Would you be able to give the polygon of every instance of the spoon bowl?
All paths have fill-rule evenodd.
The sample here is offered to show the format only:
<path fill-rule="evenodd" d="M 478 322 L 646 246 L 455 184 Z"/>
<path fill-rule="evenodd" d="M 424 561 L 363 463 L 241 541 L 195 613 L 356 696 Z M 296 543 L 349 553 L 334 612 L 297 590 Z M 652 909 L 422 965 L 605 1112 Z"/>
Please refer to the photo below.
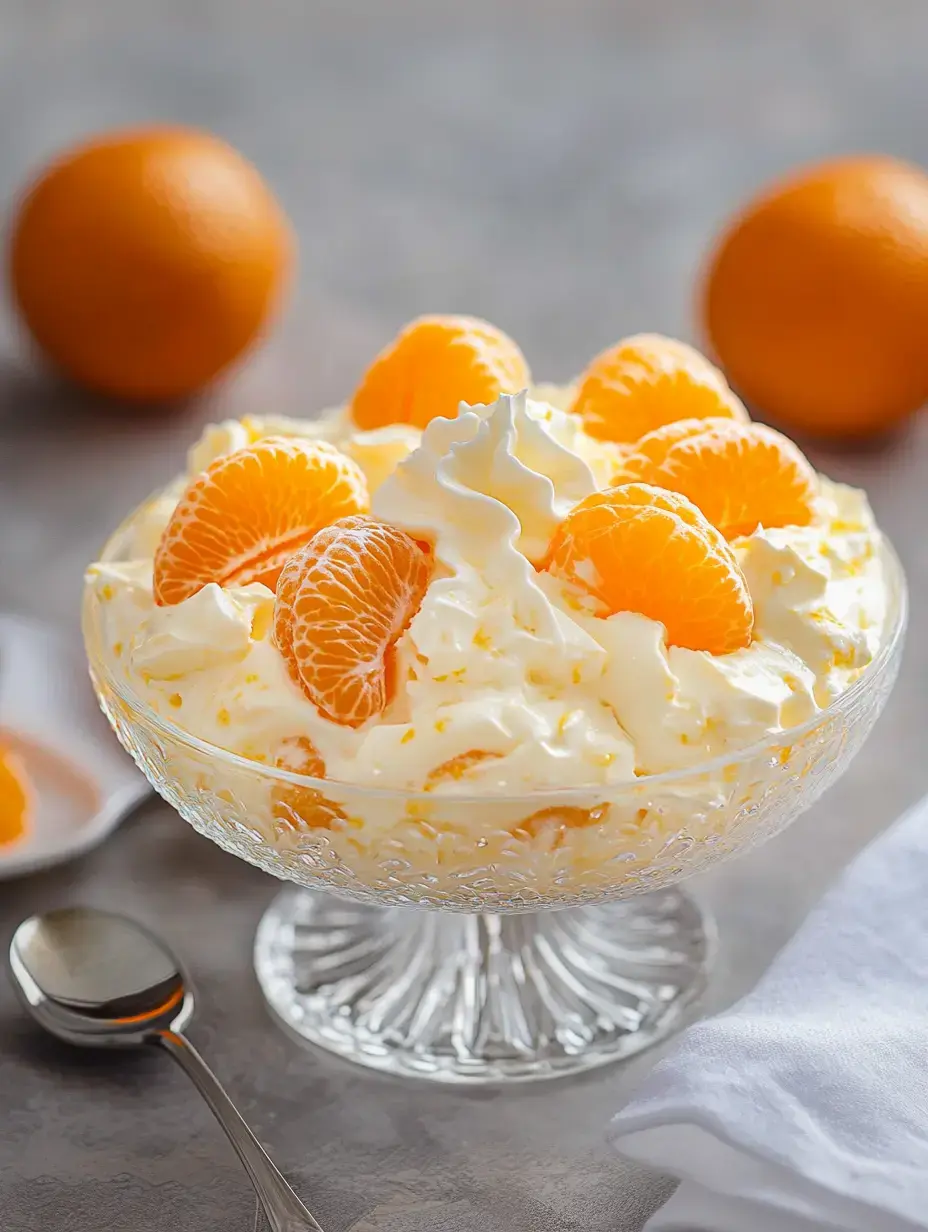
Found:
<path fill-rule="evenodd" d="M 150 1033 L 167 1030 L 183 1032 L 194 1014 L 195 1000 L 192 984 L 174 957 L 152 934 L 130 919 L 103 911 L 70 906 L 22 921 L 10 944 L 9 961 L 13 984 L 32 1016 L 50 1033 L 73 1045 L 100 1047 L 137 1047 L 149 1042 Z"/>

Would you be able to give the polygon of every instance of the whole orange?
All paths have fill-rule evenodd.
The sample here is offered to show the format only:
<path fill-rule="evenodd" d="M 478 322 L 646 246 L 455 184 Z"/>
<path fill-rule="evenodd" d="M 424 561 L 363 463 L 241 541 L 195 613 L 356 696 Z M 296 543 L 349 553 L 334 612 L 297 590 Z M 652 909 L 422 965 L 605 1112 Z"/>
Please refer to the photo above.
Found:
<path fill-rule="evenodd" d="M 790 426 L 826 436 L 849 437 L 883 431 L 920 407 L 928 398 L 928 176 L 920 168 L 886 157 L 855 157 L 818 165 L 767 189 L 727 226 L 710 257 L 701 291 L 703 324 L 711 347 L 733 386 L 750 404 Z"/>
<path fill-rule="evenodd" d="M 260 335 L 277 300 L 292 262 L 293 242 L 285 215 L 255 168 L 231 147 L 208 133 L 182 128 L 159 127 L 105 134 L 61 156 L 31 187 L 16 212 L 9 244 L 9 274 L 13 296 L 36 342 L 50 360 L 78 383 L 103 393 L 138 400 L 170 399 L 196 392 L 234 361 Z"/>

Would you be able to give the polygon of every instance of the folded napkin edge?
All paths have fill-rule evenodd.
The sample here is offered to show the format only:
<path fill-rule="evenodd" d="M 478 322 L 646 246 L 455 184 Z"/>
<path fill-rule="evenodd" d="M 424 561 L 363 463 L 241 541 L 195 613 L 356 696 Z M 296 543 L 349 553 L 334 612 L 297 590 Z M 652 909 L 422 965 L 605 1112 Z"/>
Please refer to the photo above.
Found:
<path fill-rule="evenodd" d="M 928 1188 L 925 1171 L 919 1166 L 893 1163 L 891 1176 L 886 1167 L 876 1166 L 864 1171 L 859 1167 L 862 1161 L 844 1162 L 832 1182 L 816 1168 L 808 1168 L 792 1157 L 787 1160 L 766 1154 L 733 1138 L 714 1117 L 691 1112 L 678 1114 L 669 1123 L 666 1112 L 619 1112 L 613 1117 L 607 1132 L 607 1141 L 620 1155 L 665 1175 L 670 1174 L 685 1183 L 692 1183 L 725 1197 L 749 1201 L 753 1196 L 721 1185 L 708 1183 L 705 1157 L 693 1158 L 693 1166 L 683 1166 L 680 1161 L 688 1156 L 681 1150 L 673 1151 L 674 1164 L 669 1165 L 665 1156 L 649 1148 L 648 1135 L 670 1129 L 694 1130 L 755 1169 L 767 1169 L 782 1191 L 795 1190 L 797 1180 L 813 1202 L 855 1206 L 877 1216 L 889 1214 L 912 1226 L 928 1226 L 923 1223 L 912 1225 L 912 1208 L 898 1202 L 900 1178 L 906 1173 L 911 1179 L 913 1188 L 906 1192 L 909 1198 L 920 1189 L 925 1189 L 921 1209 L 928 1211 Z M 856 1181 L 864 1181 L 865 1185 L 848 1188 L 846 1182 L 849 1175 Z M 876 1192 L 866 1193 L 866 1186 L 871 1186 Z M 734 1175 L 729 1167 L 722 1175 Z M 634 1143 L 635 1135 L 644 1140 Z"/>

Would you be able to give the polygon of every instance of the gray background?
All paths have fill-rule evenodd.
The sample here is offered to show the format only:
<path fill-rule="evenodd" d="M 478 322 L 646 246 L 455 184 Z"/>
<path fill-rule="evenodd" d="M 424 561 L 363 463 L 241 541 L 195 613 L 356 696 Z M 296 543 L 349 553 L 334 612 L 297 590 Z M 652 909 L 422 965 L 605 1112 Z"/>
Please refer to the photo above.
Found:
<path fill-rule="evenodd" d="M 716 226 L 747 191 L 797 161 L 857 148 L 886 150 L 928 164 L 928 6 L 918 0 L 772 0 L 747 4 L 717 0 L 518 0 L 244 3 L 240 0 L 92 0 L 54 4 L 0 4 L 0 190 L 9 201 L 26 174 L 62 144 L 98 127 L 157 118 L 202 124 L 228 137 L 262 167 L 294 220 L 302 245 L 298 293 L 274 341 L 212 399 L 165 419 L 100 407 L 29 372 L 6 316 L 0 337 L 0 608 L 49 618 L 74 635 L 82 569 L 117 518 L 175 470 L 202 420 L 251 411 L 306 414 L 346 395 L 368 359 L 405 320 L 422 311 L 467 311 L 490 317 L 521 341 L 539 377 L 568 378 L 596 350 L 624 333 L 650 328 L 692 337 L 691 290 L 702 251 Z M 603 1145 L 603 1126 L 650 1059 L 564 1085 L 474 1095 L 392 1083 L 297 1049 L 268 1023 L 248 963 L 253 929 L 275 885 L 196 837 L 164 806 L 153 805 L 96 853 L 65 869 L 0 887 L 0 937 L 25 913 L 70 898 L 129 910 L 161 927 L 187 956 L 205 995 L 195 1036 L 328 1232 L 379 1228 L 399 1232 L 634 1232 L 669 1191 L 668 1183 L 622 1165 Z M 166 1061 L 72 1055 L 34 1038 L 2 987 L 0 1004 L 0 1226 L 5 1231 L 251 1232 L 256 1222 L 248 1184 L 206 1110 Z M 839 478 L 866 486 L 909 571 L 915 607 L 906 667 L 885 719 L 843 782 L 785 836 L 700 884 L 721 919 L 723 949 L 706 1006 L 722 1006 L 747 988 L 851 854 L 928 787 L 925 757 L 928 415 L 904 434 L 862 451 L 811 450 L 817 463 Z"/>

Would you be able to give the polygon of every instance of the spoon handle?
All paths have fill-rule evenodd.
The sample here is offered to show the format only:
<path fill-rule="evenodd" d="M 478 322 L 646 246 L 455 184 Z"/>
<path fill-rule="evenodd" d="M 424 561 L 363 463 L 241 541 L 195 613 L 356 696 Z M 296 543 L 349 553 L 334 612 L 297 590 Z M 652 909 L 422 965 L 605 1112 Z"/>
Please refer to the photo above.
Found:
<path fill-rule="evenodd" d="M 181 1033 L 171 1030 L 161 1030 L 150 1035 L 151 1042 L 160 1046 L 176 1060 L 192 1080 L 209 1105 L 237 1153 L 251 1180 L 259 1200 L 262 1204 L 272 1232 L 322 1232 L 321 1227 L 299 1199 L 257 1140 L 209 1067 L 191 1043 Z"/>

